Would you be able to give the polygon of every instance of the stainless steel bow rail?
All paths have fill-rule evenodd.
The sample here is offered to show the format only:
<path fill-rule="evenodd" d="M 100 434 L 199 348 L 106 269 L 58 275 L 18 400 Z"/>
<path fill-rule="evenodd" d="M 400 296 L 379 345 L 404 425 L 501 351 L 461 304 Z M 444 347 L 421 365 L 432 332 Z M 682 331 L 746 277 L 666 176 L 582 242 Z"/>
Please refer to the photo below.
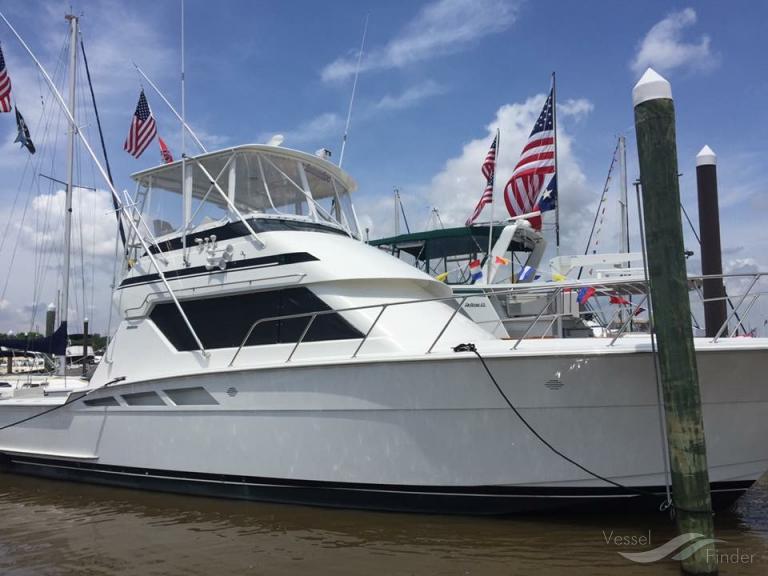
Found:
<path fill-rule="evenodd" d="M 600 281 L 561 282 L 536 286 L 523 285 L 502 289 L 490 287 L 478 287 L 478 293 L 394 302 L 380 303 L 336 309 L 268 317 L 259 319 L 253 322 L 228 364 L 232 366 L 255 330 L 261 324 L 286 320 L 307 319 L 299 338 L 294 344 L 286 360 L 290 362 L 305 339 L 316 319 L 320 316 L 368 310 L 379 310 L 350 357 L 357 357 L 386 310 L 393 307 L 436 302 L 448 302 L 454 309 L 426 350 L 426 354 L 431 353 L 457 315 L 463 309 L 465 302 L 471 298 L 488 298 L 522 294 L 549 296 L 537 315 L 514 317 L 516 321 L 531 319 L 524 333 L 515 340 L 511 350 L 517 350 L 522 341 L 526 339 L 540 321 L 545 318 L 549 321 L 546 329 L 539 338 L 545 338 L 557 318 L 582 316 L 595 313 L 588 310 L 579 310 L 576 314 L 562 312 L 546 313 L 563 293 L 586 287 L 595 287 L 597 296 L 617 295 L 642 296 L 639 302 L 623 309 L 627 314 L 627 319 L 622 321 L 618 329 L 609 330 L 622 310 L 618 308 L 604 325 L 608 330 L 607 334 L 611 339 L 607 346 L 613 346 L 619 338 L 625 334 L 638 313 L 648 300 L 645 283 L 641 280 L 611 279 Z M 736 335 L 739 326 L 743 324 L 759 298 L 768 292 L 751 292 L 768 273 L 733 274 L 698 276 L 688 277 L 692 287 L 699 281 L 716 278 L 750 280 L 749 285 L 744 293 L 731 296 L 739 299 L 712 342 L 717 342 L 733 319 L 739 317 L 737 327 L 727 333 L 730 338 Z M 699 299 L 700 303 L 728 299 L 723 298 Z M 739 313 L 748 300 L 740 319 Z M 503 319 L 491 322 L 504 323 Z"/>

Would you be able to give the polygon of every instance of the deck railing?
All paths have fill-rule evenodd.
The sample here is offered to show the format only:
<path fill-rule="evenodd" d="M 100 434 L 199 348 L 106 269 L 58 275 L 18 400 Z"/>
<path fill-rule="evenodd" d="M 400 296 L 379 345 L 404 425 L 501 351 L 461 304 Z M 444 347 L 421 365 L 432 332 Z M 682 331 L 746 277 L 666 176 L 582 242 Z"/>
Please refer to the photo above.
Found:
<path fill-rule="evenodd" d="M 376 315 L 361 338 L 350 357 L 354 359 L 358 356 L 385 312 L 391 308 L 441 302 L 450 304 L 453 309 L 424 353 L 431 354 L 467 301 L 473 298 L 497 298 L 512 295 L 538 295 L 547 298 L 537 315 L 514 317 L 515 322 L 530 320 L 521 336 L 515 338 L 510 350 L 517 350 L 521 343 L 526 340 L 544 318 L 549 322 L 539 338 L 545 338 L 550 332 L 555 322 L 562 318 L 595 315 L 595 311 L 579 309 L 575 312 L 561 312 L 547 313 L 564 293 L 587 287 L 594 287 L 598 297 L 612 295 L 642 296 L 638 302 L 615 310 L 609 320 L 604 323 L 605 336 L 612 338 L 606 346 L 611 347 L 628 331 L 648 300 L 645 282 L 641 280 L 610 279 L 593 281 L 589 280 L 535 285 L 518 285 L 510 288 L 478 287 L 478 293 L 462 295 L 370 304 L 344 308 L 294 314 L 272 316 L 254 321 L 229 362 L 229 367 L 234 364 L 256 328 L 264 323 L 307 318 L 299 337 L 291 349 L 285 362 L 290 362 L 305 339 L 316 319 L 320 316 L 372 310 L 377 310 Z M 742 293 L 722 297 L 697 300 L 701 303 L 723 300 L 731 301 L 738 299 L 727 318 L 712 341 L 717 343 L 735 317 L 737 326 L 727 334 L 732 338 L 744 324 L 757 301 L 767 292 L 752 291 L 768 273 L 748 274 L 727 274 L 689 277 L 689 284 L 694 288 L 698 282 L 711 279 L 740 279 L 749 281 L 747 289 Z M 504 324 L 505 318 L 485 323 Z M 618 317 L 620 321 L 618 328 L 612 327 Z M 626 312 L 626 319 L 619 317 Z"/>

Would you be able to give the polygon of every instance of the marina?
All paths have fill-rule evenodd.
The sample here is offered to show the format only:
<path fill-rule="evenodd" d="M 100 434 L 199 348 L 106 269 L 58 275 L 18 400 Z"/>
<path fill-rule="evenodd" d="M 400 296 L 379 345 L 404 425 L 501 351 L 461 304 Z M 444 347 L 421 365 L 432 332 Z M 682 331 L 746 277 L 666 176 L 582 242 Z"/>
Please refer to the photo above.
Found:
<path fill-rule="evenodd" d="M 80 14 L 65 14 L 66 36 L 55 67 L 47 66 L 4 11 L 0 15 L 5 30 L 37 79 L 43 113 L 31 132 L 18 107 L 29 85 L 13 86 L 0 51 L 0 110 L 16 113 L 17 141 L 28 158 L 0 242 L 14 232 L 0 307 L 18 268 L 27 270 L 32 304 L 14 309 L 16 329 L 0 334 L 0 532 L 0 565 L 10 573 L 68 573 L 85 560 L 93 573 L 211 573 L 198 554 L 217 545 L 201 533 L 229 540 L 232 570 L 298 572 L 316 560 L 335 572 L 359 573 L 377 554 L 391 561 L 386 573 L 505 573 L 512 564 L 517 571 L 635 573 L 645 566 L 697 575 L 759 570 L 767 555 L 768 395 L 767 272 L 757 265 L 763 255 L 733 260 L 721 242 L 721 214 L 731 198 L 719 196 L 718 156 L 708 144 L 687 158 L 678 154 L 678 104 L 671 81 L 639 56 L 623 95 L 634 114 L 632 159 L 625 134 L 618 135 L 603 190 L 589 219 L 567 196 L 574 186 L 570 135 L 558 128 L 558 116 L 574 114 L 574 100 L 560 101 L 555 71 L 545 92 L 527 103 L 529 119 L 513 128 L 487 125 L 489 145 L 478 139 L 471 158 L 485 185 L 473 211 L 470 186 L 445 200 L 470 214 L 461 225 L 434 205 L 424 229 L 411 231 L 401 189 L 394 186 L 394 231 L 382 234 L 351 163 L 344 166 L 359 76 L 377 65 L 376 51 L 364 57 L 370 18 L 366 15 L 360 48 L 343 73 L 353 79 L 338 163 L 328 147 L 309 152 L 291 132 L 205 144 L 190 124 L 186 107 L 185 2 L 180 0 L 180 111 L 135 61 L 140 89 L 117 175 L 97 104 L 100 65 L 91 76 Z M 179 557 L 152 563 L 152 544 L 132 541 L 133 552 L 148 550 L 142 562 L 128 562 L 120 548 L 100 556 L 86 539 L 96 517 L 104 534 L 151 533 L 160 525 L 169 546 L 184 540 Z M 679 166 L 696 163 L 698 229 L 686 210 Z M 465 0 L 437 0 L 424 6 L 417 20 L 468 15 Z M 45 559 L 58 514 L 65 519 L 71 556 Z M 613 179 L 618 186 L 616 227 L 605 214 Z M 160 162 L 125 165 L 139 159 L 153 142 L 160 148 Z M 180 140 L 164 141 L 166 113 L 179 126 Z M 20 224 L 13 217 L 23 190 L 28 189 Z M 99 284 L 111 301 L 101 309 L 95 291 Z M 149 104 L 157 98 L 167 106 L 160 115 Z M 339 74 L 340 59 L 322 73 Z M 630 196 L 630 164 L 638 174 Z M 516 140 L 513 151 L 505 148 L 510 131 Z M 688 8 L 675 17 L 694 19 Z"/>

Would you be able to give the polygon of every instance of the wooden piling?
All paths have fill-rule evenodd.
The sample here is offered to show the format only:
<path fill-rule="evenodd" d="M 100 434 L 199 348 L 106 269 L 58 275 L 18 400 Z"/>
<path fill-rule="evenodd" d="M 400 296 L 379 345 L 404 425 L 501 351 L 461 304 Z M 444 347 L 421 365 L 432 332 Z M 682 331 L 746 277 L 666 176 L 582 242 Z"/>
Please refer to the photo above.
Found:
<path fill-rule="evenodd" d="M 691 323 L 681 217 L 675 130 L 675 113 L 670 84 L 653 70 L 648 69 L 633 90 L 633 99 L 642 191 L 648 268 L 653 318 L 658 345 L 659 363 L 662 381 L 673 496 L 679 534 L 698 533 L 711 540 L 714 533 L 704 431 L 696 361 Z M 689 574 L 717 574 L 715 547 L 713 542 L 701 548 L 682 561 L 682 572 Z"/>
<path fill-rule="evenodd" d="M 716 159 L 716 155 L 709 146 L 704 146 L 696 157 L 696 166 L 698 201 L 700 248 L 703 275 L 722 275 L 722 265 Z M 727 318 L 726 294 L 722 278 L 703 280 L 705 332 L 707 337 L 715 337 Z"/>

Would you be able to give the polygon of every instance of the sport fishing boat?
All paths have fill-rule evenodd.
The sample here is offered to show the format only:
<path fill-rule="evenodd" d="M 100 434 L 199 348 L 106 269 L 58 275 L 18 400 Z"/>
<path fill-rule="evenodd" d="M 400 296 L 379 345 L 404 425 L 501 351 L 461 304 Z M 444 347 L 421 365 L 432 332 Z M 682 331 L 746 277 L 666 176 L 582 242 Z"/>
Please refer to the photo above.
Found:
<path fill-rule="evenodd" d="M 450 286 L 362 241 L 351 198 L 356 186 L 352 178 L 326 158 L 272 145 L 252 144 L 192 156 L 135 174 L 136 191 L 118 206 L 127 234 L 121 277 L 113 293 L 120 322 L 91 379 L 57 379 L 8 390 L 0 400 L 0 467 L 4 471 L 143 489 L 265 501 L 414 512 L 502 514 L 569 508 L 626 510 L 656 507 L 668 497 L 662 414 L 649 337 L 534 339 L 500 340 L 461 313 Z M 716 507 L 731 503 L 768 469 L 768 388 L 763 377 L 768 367 L 768 339 L 696 339 L 712 494 Z M 82 133 L 78 133 L 117 202 L 120 198 Z"/>
<path fill-rule="evenodd" d="M 347 174 L 323 158 L 275 146 L 247 145 L 192 157 L 135 174 L 132 220 L 125 271 L 113 297 L 122 319 L 104 357 L 87 384 L 71 391 L 27 393 L 0 400 L 0 449 L 4 469 L 15 472 L 141 488 L 271 501 L 393 510 L 498 514 L 575 506 L 658 505 L 632 489 L 664 495 L 667 479 L 653 356 L 649 338 L 522 339 L 514 346 L 493 336 L 459 312 L 449 286 L 361 241 L 350 196 L 356 185 Z M 731 503 L 768 468 L 768 390 L 762 377 L 768 365 L 768 340 L 721 338 L 716 341 L 696 339 L 713 497 L 717 505 Z M 501 391 L 549 444 L 590 470 L 628 488 L 618 488 L 584 472 L 549 449 L 510 408 Z M 174 198 L 181 209 L 179 223 L 145 216 L 154 206 L 168 217 Z M 475 353 L 456 346 L 474 343 L 498 386 L 489 377 Z"/>

